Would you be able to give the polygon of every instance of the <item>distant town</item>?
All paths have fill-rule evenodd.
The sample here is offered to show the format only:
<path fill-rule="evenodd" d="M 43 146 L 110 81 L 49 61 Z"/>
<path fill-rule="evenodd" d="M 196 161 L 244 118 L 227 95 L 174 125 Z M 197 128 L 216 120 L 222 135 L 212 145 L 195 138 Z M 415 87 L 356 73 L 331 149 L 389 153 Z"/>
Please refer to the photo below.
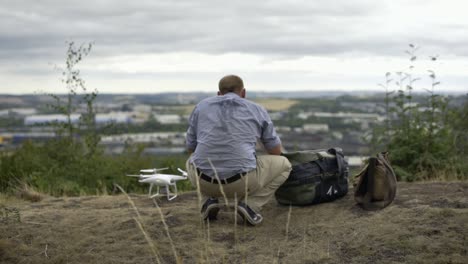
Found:
<path fill-rule="evenodd" d="M 249 93 L 249 98 L 264 106 L 268 111 L 282 140 L 285 151 L 342 147 L 351 166 L 360 166 L 364 157 L 372 151 L 366 139 L 374 126 L 383 123 L 385 119 L 384 94 L 358 93 L 350 94 L 330 92 L 285 93 L 262 93 Z M 185 152 L 185 133 L 189 116 L 196 103 L 213 94 L 201 93 L 167 93 L 163 94 L 99 94 L 94 102 L 95 122 L 101 136 L 100 143 L 108 155 L 120 155 L 130 143 L 142 146 L 144 155 L 163 155 L 180 154 Z M 55 111 L 52 106 L 59 100 L 66 101 L 66 94 L 54 97 L 49 95 L 0 95 L 0 148 L 4 150 L 14 149 L 24 142 L 29 140 L 40 142 L 56 137 L 53 124 L 67 122 L 68 117 Z M 70 116 L 70 122 L 78 124 L 81 116 L 86 110 L 86 105 L 78 102 L 78 106 Z M 452 96 L 451 104 L 462 103 L 457 97 Z M 414 101 L 415 107 L 419 107 L 417 95 Z"/>

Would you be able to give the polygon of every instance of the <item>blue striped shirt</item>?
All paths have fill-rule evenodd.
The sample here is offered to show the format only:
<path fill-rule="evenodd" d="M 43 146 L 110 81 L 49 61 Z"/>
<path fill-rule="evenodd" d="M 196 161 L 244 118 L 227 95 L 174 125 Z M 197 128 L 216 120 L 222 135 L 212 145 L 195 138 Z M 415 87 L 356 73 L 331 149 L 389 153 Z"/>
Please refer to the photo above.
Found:
<path fill-rule="evenodd" d="M 187 132 L 186 145 L 188 149 L 195 150 L 191 158 L 191 162 L 206 175 L 214 176 L 215 169 L 220 179 L 227 178 L 238 173 L 247 172 L 256 168 L 256 160 L 255 149 L 257 141 L 262 142 L 266 149 L 271 149 L 281 144 L 281 142 L 275 131 L 273 124 L 266 110 L 261 106 L 255 103 L 245 99 L 234 93 L 228 93 L 224 95 L 212 97 L 202 100 L 194 109 L 189 119 L 189 126 Z"/>

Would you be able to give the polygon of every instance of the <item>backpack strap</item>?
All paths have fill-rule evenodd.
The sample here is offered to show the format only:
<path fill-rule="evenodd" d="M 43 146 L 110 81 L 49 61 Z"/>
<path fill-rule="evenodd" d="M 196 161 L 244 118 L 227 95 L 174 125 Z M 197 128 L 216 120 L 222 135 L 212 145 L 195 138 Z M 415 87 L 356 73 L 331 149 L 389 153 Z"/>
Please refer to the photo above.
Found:
<path fill-rule="evenodd" d="M 377 159 L 385 166 L 386 170 L 387 176 L 386 178 L 389 189 L 387 200 L 388 199 L 387 203 L 384 205 L 386 206 L 391 203 L 394 199 L 396 195 L 397 184 L 396 175 L 388 160 L 388 152 L 382 152 L 377 154 Z"/>
<path fill-rule="evenodd" d="M 330 148 L 330 149 L 326 151 L 331 154 L 335 155 L 337 161 L 338 171 L 338 175 L 343 175 L 345 171 L 345 163 L 344 159 L 343 150 L 340 148 L 336 147 L 334 148 Z"/>

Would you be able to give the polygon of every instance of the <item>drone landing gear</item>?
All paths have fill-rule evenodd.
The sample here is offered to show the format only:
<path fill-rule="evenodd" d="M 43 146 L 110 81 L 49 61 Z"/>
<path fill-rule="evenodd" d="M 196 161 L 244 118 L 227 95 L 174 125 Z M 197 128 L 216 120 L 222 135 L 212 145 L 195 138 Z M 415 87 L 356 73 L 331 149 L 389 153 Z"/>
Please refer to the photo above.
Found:
<path fill-rule="evenodd" d="M 159 196 L 163 196 L 166 195 L 168 201 L 170 201 L 176 198 L 177 196 L 177 187 L 176 183 L 171 183 L 173 184 L 168 184 L 164 186 L 164 189 L 161 193 L 160 190 L 160 186 L 158 185 L 156 185 L 156 190 L 157 190 L 155 194 L 152 194 L 152 188 L 154 184 L 150 184 L 149 192 L 148 194 L 150 198 L 154 198 Z M 171 192 L 171 190 L 170 186 L 173 186 L 173 192 Z"/>

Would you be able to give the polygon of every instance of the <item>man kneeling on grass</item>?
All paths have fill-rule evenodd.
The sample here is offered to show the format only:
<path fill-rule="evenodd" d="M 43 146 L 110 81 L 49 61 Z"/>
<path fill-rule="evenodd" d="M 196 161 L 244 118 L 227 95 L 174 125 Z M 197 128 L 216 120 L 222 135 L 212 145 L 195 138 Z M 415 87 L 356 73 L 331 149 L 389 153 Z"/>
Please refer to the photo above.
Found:
<path fill-rule="evenodd" d="M 190 116 L 186 142 L 188 150 L 192 155 L 186 162 L 189 179 L 195 187 L 198 180 L 203 199 L 201 214 L 204 219 L 215 220 L 220 208 L 219 199 L 224 195 L 230 199 L 238 197 L 237 210 L 244 220 L 253 225 L 261 223 L 263 219 L 260 210 L 273 196 L 276 190 L 287 178 L 291 170 L 291 164 L 285 157 L 281 156 L 281 142 L 275 131 L 273 124 L 266 110 L 259 105 L 245 99 L 246 93 L 242 79 L 237 76 L 231 75 L 222 78 L 219 82 L 218 96 L 208 98 L 201 101 L 195 108 Z M 255 148 L 258 140 L 262 142 L 269 155 L 256 156 Z"/>

